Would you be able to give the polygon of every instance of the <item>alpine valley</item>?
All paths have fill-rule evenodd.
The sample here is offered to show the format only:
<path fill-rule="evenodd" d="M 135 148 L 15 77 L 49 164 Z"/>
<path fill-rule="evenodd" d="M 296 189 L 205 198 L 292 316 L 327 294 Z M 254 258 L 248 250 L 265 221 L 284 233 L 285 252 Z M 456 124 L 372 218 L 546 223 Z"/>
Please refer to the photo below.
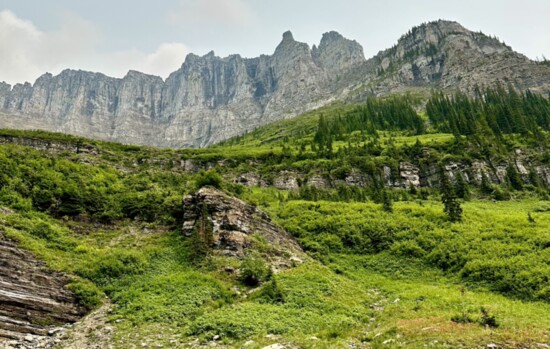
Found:
<path fill-rule="evenodd" d="M 237 348 L 266 349 L 328 348 L 550 348 L 550 62 L 530 60 L 495 38 L 469 31 L 456 22 L 438 20 L 411 29 L 392 47 L 366 60 L 361 45 L 334 32 L 324 34 L 318 46 L 309 47 L 286 32 L 273 54 L 253 58 L 188 55 L 180 69 L 164 79 L 131 70 L 122 80 L 91 72 L 66 70 L 56 76 L 46 73 L 33 84 L 0 85 L 0 349 Z"/>

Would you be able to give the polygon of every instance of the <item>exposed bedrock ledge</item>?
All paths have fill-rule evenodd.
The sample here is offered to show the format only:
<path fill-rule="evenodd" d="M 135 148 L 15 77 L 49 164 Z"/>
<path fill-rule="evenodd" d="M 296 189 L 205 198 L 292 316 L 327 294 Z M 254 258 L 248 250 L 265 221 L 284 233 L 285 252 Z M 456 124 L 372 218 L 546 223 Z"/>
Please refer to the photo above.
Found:
<path fill-rule="evenodd" d="M 20 340 L 29 334 L 43 336 L 47 335 L 51 326 L 77 322 L 84 314 L 84 309 L 79 306 L 74 296 L 66 287 L 69 280 L 67 276 L 62 273 L 48 270 L 42 262 L 38 260 L 30 253 L 18 247 L 17 243 L 6 238 L 0 230 L 0 343 L 6 339 Z"/>

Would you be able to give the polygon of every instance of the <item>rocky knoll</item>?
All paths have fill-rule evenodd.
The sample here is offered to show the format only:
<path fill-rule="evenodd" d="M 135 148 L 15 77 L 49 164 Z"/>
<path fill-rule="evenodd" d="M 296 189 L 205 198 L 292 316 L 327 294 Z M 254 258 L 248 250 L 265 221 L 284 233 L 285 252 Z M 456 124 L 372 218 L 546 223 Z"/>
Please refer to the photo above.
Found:
<path fill-rule="evenodd" d="M 201 57 L 190 53 L 182 66 L 164 81 L 159 77 L 131 71 L 121 80 L 98 73 L 66 70 L 55 76 L 44 74 L 32 85 L 28 83 L 12 86 L 0 82 L 0 128 L 41 129 L 124 143 L 169 147 L 204 147 L 279 119 L 291 117 L 337 100 L 359 101 L 370 95 L 381 95 L 419 89 L 427 93 L 432 88 L 471 90 L 477 85 L 492 85 L 499 81 L 511 84 L 521 90 L 529 89 L 546 94 L 550 92 L 550 67 L 530 60 L 494 38 L 467 30 L 456 22 L 438 21 L 416 27 L 399 39 L 396 45 L 366 61 L 361 45 L 335 32 L 324 33 L 319 45 L 311 47 L 295 40 L 291 32 L 286 32 L 273 54 L 248 59 L 237 55 L 221 58 L 211 52 Z"/>
<path fill-rule="evenodd" d="M 198 220 L 206 218 L 212 224 L 213 248 L 220 254 L 241 257 L 246 254 L 246 250 L 254 245 L 260 239 L 268 243 L 274 257 L 279 256 L 284 258 L 276 260 L 275 264 L 287 264 L 294 259 L 299 259 L 303 252 L 295 240 L 283 229 L 271 221 L 269 216 L 255 207 L 215 189 L 206 187 L 201 189 L 193 195 L 185 196 L 184 201 L 183 233 L 187 236 L 193 235 Z"/>
<path fill-rule="evenodd" d="M 50 330 L 52 325 L 56 325 L 75 322 L 83 315 L 84 311 L 78 306 L 74 296 L 66 287 L 68 280 L 66 276 L 60 273 L 50 271 L 31 254 L 19 248 L 16 243 L 7 239 L 0 231 L 0 348 L 10 340 L 21 340 L 28 343 L 33 341 L 34 336 L 45 336 L 53 334 Z"/>

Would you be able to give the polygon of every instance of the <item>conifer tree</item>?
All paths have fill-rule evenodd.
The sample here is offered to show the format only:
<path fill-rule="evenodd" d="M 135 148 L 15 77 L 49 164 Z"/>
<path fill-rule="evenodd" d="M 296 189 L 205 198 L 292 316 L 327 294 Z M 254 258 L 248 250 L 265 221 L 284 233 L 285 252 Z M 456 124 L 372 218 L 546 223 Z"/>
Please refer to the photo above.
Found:
<path fill-rule="evenodd" d="M 196 221 L 195 224 L 191 239 L 191 249 L 190 253 L 192 260 L 196 261 L 208 256 L 211 252 L 214 241 L 213 232 L 213 228 L 211 223 L 208 217 L 208 212 L 206 203 L 202 203 L 201 210 L 199 216 Z"/>
<path fill-rule="evenodd" d="M 382 202 L 383 210 L 390 213 L 393 212 L 393 203 L 391 195 L 388 191 L 389 190 L 384 189 L 382 192 Z"/>
<path fill-rule="evenodd" d="M 440 169 L 440 181 L 441 199 L 444 206 L 444 211 L 448 217 L 450 221 L 455 222 L 461 221 L 462 217 L 462 209 L 451 184 L 450 180 L 442 166 Z"/>
<path fill-rule="evenodd" d="M 521 177 L 517 171 L 516 168 L 512 162 L 510 162 L 507 168 L 507 172 L 506 176 L 509 183 L 512 188 L 516 190 L 522 190 L 523 188 L 523 181 Z"/>
<path fill-rule="evenodd" d="M 491 194 L 493 191 L 493 189 L 488 177 L 487 176 L 484 171 L 482 174 L 482 175 L 480 188 L 483 193 L 487 194 Z"/>
<path fill-rule="evenodd" d="M 540 187 L 541 185 L 540 179 L 538 174 L 534 168 L 530 168 L 529 173 L 529 183 L 532 185 L 536 187 Z"/>
<path fill-rule="evenodd" d="M 469 200 L 470 196 L 470 192 L 468 183 L 466 181 L 463 176 L 460 172 L 457 172 L 455 186 L 454 185 L 455 192 L 457 197 L 465 200 Z"/>

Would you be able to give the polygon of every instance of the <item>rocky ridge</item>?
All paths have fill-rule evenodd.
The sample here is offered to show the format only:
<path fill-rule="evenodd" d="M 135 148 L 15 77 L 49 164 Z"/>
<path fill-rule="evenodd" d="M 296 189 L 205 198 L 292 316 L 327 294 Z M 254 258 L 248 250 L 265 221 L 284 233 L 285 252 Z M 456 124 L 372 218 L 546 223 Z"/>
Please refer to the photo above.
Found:
<path fill-rule="evenodd" d="M 354 63 L 364 61 L 362 46 L 334 32 L 325 34 L 318 48 L 312 51 L 307 44 L 295 41 L 291 32 L 286 32 L 273 54 L 247 59 L 235 54 L 222 59 L 211 52 L 201 57 L 189 53 L 180 69 L 171 74 L 166 80 L 131 70 L 123 79 L 111 78 L 99 73 L 65 70 L 58 75 L 44 74 L 32 85 L 28 83 L 14 85 L 0 84 L 0 126 L 9 128 L 42 129 L 125 143 L 171 147 L 202 147 L 234 136 L 269 122 L 301 113 L 321 106 L 335 99 L 339 93 L 329 86 L 334 75 L 349 70 Z"/>
<path fill-rule="evenodd" d="M 550 68 L 530 60 L 494 38 L 467 30 L 456 22 L 436 21 L 416 27 L 402 37 L 395 46 L 366 61 L 361 45 L 335 32 L 325 33 L 318 46 L 311 47 L 295 40 L 291 32 L 286 32 L 273 54 L 248 59 L 237 55 L 221 58 L 211 52 L 201 57 L 189 53 L 182 66 L 164 81 L 158 77 L 131 71 L 122 79 L 111 78 L 99 73 L 66 70 L 55 76 L 44 74 L 32 85 L 28 83 L 12 86 L 0 82 L 0 127 L 55 131 L 122 143 L 180 148 L 187 147 L 204 147 L 240 134 L 273 121 L 294 116 L 338 100 L 359 101 L 370 95 L 382 95 L 413 90 L 426 92 L 433 88 L 471 90 L 476 85 L 491 85 L 499 81 L 511 84 L 521 90 L 529 89 L 546 94 L 550 92 Z"/>
<path fill-rule="evenodd" d="M 379 96 L 391 92 L 402 92 L 423 87 L 472 92 L 476 86 L 492 86 L 499 82 L 505 84 L 509 83 L 519 90 L 528 90 L 545 94 L 550 92 L 550 68 L 537 63 L 518 53 L 495 37 L 491 37 L 479 32 L 470 31 L 458 23 L 440 20 L 415 27 L 399 39 L 397 44 L 391 48 L 380 52 L 366 63 L 367 69 L 369 92 Z"/>
<path fill-rule="evenodd" d="M 469 161 L 447 161 L 444 166 L 445 171 L 452 181 L 460 175 L 468 183 L 475 186 L 480 186 L 484 175 L 490 183 L 497 184 L 507 183 L 507 174 L 509 166 L 513 166 L 525 184 L 531 184 L 529 178 L 529 172 L 534 171 L 543 186 L 550 186 L 550 166 L 533 161 L 531 154 L 516 148 L 513 159 L 506 160 L 488 160 L 476 159 Z M 322 189 L 336 188 L 340 186 L 351 186 L 364 187 L 373 182 L 372 176 L 357 168 L 350 168 L 343 176 L 327 175 L 321 175 L 313 169 L 306 173 L 298 171 L 285 170 L 272 174 L 267 177 L 254 172 L 245 172 L 234 174 L 226 179 L 238 184 L 251 187 L 267 187 L 271 186 L 283 190 L 297 190 L 302 186 L 307 186 Z M 385 186 L 389 188 L 406 188 L 437 187 L 440 181 L 438 161 L 430 161 L 428 150 L 426 148 L 424 157 L 411 162 L 399 161 L 393 169 L 386 165 L 379 169 Z"/>

